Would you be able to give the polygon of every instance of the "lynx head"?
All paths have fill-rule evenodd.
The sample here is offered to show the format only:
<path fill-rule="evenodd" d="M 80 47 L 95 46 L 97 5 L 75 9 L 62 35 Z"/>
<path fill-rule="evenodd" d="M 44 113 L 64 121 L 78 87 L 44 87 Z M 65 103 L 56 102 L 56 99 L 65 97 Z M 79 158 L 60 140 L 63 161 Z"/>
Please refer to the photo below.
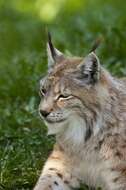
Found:
<path fill-rule="evenodd" d="M 49 134 L 59 134 L 69 130 L 72 132 L 74 129 L 74 133 L 83 133 L 85 139 L 90 137 L 97 123 L 97 119 L 99 114 L 101 110 L 101 106 L 102 98 L 101 94 L 104 94 L 104 85 L 102 84 L 101 69 L 100 63 L 98 58 L 94 52 L 89 53 L 86 57 L 82 58 L 78 57 L 67 57 L 53 46 L 49 35 L 49 42 L 47 43 L 48 63 L 48 72 L 47 76 L 40 80 L 40 87 L 41 101 L 39 107 L 40 116 L 43 118 L 48 127 Z"/>

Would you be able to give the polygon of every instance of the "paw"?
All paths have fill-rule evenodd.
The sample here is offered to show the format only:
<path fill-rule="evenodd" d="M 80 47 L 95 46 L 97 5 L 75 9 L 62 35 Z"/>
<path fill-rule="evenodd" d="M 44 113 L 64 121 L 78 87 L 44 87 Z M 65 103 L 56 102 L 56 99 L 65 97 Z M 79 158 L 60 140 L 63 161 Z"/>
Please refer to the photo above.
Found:
<path fill-rule="evenodd" d="M 32 190 L 69 190 L 69 187 L 65 184 L 64 183 L 61 179 L 55 176 L 56 177 L 52 176 L 48 176 L 44 177 L 40 179 L 39 180 L 34 189 Z"/>
<path fill-rule="evenodd" d="M 52 190 L 52 188 L 51 183 L 47 183 L 49 182 L 45 183 L 39 181 L 36 185 L 33 190 Z"/>

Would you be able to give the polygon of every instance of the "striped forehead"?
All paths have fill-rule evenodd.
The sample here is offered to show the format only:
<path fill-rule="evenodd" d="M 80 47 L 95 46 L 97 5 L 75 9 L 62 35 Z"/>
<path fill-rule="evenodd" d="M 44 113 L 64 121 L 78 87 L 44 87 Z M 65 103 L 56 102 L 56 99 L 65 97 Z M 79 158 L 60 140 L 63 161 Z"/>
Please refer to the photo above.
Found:
<path fill-rule="evenodd" d="M 49 76 L 47 80 L 48 84 L 50 84 L 51 88 L 50 87 L 51 91 L 53 88 L 53 92 L 56 94 L 59 93 L 60 89 L 60 78 L 55 76 Z"/>
<path fill-rule="evenodd" d="M 60 63 L 56 63 L 53 69 L 52 74 L 54 76 L 59 76 L 59 77 L 63 76 L 68 72 L 66 71 L 70 71 L 76 68 L 78 64 L 82 61 L 82 58 L 76 58 L 72 59 L 66 59 L 64 60 Z"/>
<path fill-rule="evenodd" d="M 57 94 L 59 90 L 62 82 L 63 85 L 64 81 L 66 81 L 66 77 L 69 76 L 69 73 L 76 69 L 77 66 L 81 61 L 83 59 L 79 58 L 75 58 L 73 59 L 66 59 L 59 63 L 56 63 L 53 68 L 52 70 L 48 75 L 45 81 L 45 86 L 50 86 L 52 90 L 52 87 Z"/>

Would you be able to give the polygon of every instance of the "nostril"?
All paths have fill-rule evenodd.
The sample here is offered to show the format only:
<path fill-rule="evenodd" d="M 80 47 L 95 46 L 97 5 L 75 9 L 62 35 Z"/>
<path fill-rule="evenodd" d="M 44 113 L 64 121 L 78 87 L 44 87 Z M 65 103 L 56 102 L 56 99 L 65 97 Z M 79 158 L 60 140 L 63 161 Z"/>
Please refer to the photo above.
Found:
<path fill-rule="evenodd" d="M 50 113 L 44 110 L 40 110 L 40 114 L 44 117 L 47 117 L 49 114 Z"/>

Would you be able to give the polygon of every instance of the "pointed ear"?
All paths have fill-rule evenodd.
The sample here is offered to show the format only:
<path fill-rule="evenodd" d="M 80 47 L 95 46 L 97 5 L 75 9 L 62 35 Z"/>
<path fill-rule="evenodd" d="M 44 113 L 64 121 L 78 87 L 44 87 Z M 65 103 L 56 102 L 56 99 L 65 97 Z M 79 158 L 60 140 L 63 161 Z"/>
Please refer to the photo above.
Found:
<path fill-rule="evenodd" d="M 99 80 L 100 76 L 100 63 L 98 58 L 94 52 L 92 52 L 86 56 L 83 61 L 79 66 L 80 73 L 81 75 L 81 79 L 82 79 L 88 84 L 92 84 L 90 83 L 94 84 L 95 83 Z"/>
<path fill-rule="evenodd" d="M 63 57 L 63 54 L 58 50 L 54 47 L 52 42 L 50 33 L 48 33 L 48 36 L 47 49 L 48 63 L 48 67 L 49 71 L 52 69 L 54 64 L 62 57 Z"/>

